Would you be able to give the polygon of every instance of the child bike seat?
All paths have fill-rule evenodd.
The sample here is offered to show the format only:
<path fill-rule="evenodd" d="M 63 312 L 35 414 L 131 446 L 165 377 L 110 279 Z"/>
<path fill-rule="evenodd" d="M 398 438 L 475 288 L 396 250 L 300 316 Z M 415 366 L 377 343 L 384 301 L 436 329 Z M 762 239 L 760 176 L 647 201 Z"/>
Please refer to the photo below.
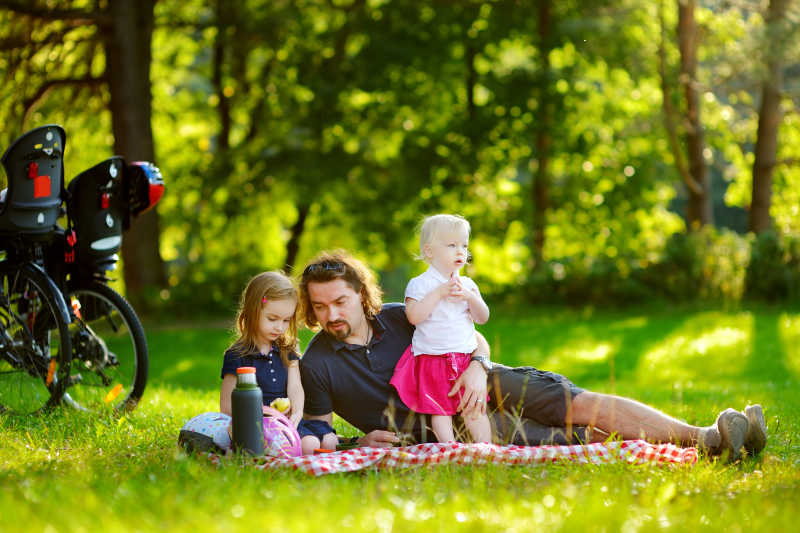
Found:
<path fill-rule="evenodd" d="M 8 180 L 5 200 L 0 207 L 0 234 L 5 235 L 48 236 L 55 230 L 62 198 L 63 184 L 63 155 L 66 137 L 65 131 L 60 126 L 51 124 L 33 129 L 24 134 L 12 143 L 3 155 L 1 160 Z"/>

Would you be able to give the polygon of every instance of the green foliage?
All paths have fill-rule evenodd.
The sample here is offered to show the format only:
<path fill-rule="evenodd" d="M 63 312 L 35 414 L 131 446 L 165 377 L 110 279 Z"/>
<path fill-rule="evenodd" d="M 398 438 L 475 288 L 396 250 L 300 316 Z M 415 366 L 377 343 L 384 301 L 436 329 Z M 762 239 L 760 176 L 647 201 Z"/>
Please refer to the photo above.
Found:
<path fill-rule="evenodd" d="M 745 272 L 749 258 L 749 243 L 747 239 L 729 231 L 705 227 L 699 231 L 686 234 L 674 234 L 665 248 L 662 261 L 651 268 L 647 276 L 652 286 L 670 299 L 681 301 L 702 300 L 727 301 L 739 301 L 743 295 Z"/>
<path fill-rule="evenodd" d="M 152 361 L 150 382 L 138 409 L 117 419 L 64 409 L 39 417 L 13 418 L 0 414 L 0 514 L 4 531 L 121 531 L 166 529 L 172 531 L 351 531 L 400 530 L 404 531 L 595 530 L 599 524 L 609 530 L 670 529 L 693 531 L 699 527 L 726 531 L 732 523 L 747 531 L 792 530 L 800 517 L 796 503 L 800 482 L 797 442 L 800 437 L 800 314 L 771 307 L 744 311 L 700 311 L 665 307 L 610 311 L 523 307 L 496 311 L 482 330 L 492 344 L 493 358 L 511 365 L 528 364 L 565 373 L 578 384 L 599 391 L 634 397 L 691 423 L 710 424 L 721 409 L 760 401 L 765 407 L 770 441 L 760 457 L 729 466 L 704 460 L 689 468 L 616 465 L 574 465 L 447 467 L 313 477 L 293 471 L 259 471 L 237 456 L 213 466 L 202 457 L 185 455 L 176 448 L 178 430 L 185 421 L 199 413 L 218 409 L 220 357 L 229 337 L 224 326 L 207 323 L 188 328 L 147 326 Z M 337 418 L 339 429 L 353 431 Z"/>
<path fill-rule="evenodd" d="M 229 310 L 244 281 L 256 271 L 298 265 L 323 248 L 350 247 L 396 285 L 416 269 L 414 227 L 423 215 L 442 211 L 463 213 L 473 223 L 473 264 L 469 272 L 489 295 L 511 294 L 528 284 L 534 298 L 547 301 L 638 301 L 652 297 L 738 299 L 742 292 L 743 240 L 728 236 L 675 235 L 686 231 L 682 219 L 667 208 L 682 188 L 663 130 L 661 86 L 658 73 L 659 9 L 665 16 L 667 74 L 677 106 L 676 2 L 553 2 L 546 58 L 538 26 L 539 3 L 505 0 L 434 3 L 411 0 L 274 1 L 246 0 L 209 2 L 164 0 L 156 3 L 151 69 L 152 119 L 158 161 L 168 189 L 161 203 L 161 254 L 168 263 L 170 288 L 154 294 L 169 309 Z M 698 71 L 708 165 L 727 183 L 726 204 L 746 208 L 750 201 L 760 82 L 770 54 L 779 53 L 788 68 L 771 212 L 777 234 L 792 241 L 800 232 L 800 167 L 791 164 L 800 146 L 800 117 L 794 110 L 795 65 L 800 58 L 796 4 L 779 36 L 764 24 L 764 2 L 701 4 L 696 13 L 702 32 Z M 6 144 L 29 127 L 49 122 L 61 123 L 67 130 L 67 178 L 111 155 L 110 117 L 98 26 L 2 11 L 0 15 L 0 115 L 7 126 L 0 138 Z M 543 265 L 533 264 L 533 179 L 544 156 L 548 156 L 549 182 Z M 548 113 L 551 145 L 544 155 L 534 143 Z M 59 8 L 106 9 L 108 2 L 63 1 Z M 713 258 L 705 246 L 732 253 L 731 259 Z M 52 3 L 36 2 L 43 11 Z"/>
<path fill-rule="evenodd" d="M 535 272 L 528 282 L 525 293 L 530 301 L 578 304 L 586 302 L 615 305 L 646 302 L 655 298 L 678 302 L 712 301 L 719 302 L 737 302 L 747 299 L 772 301 L 797 302 L 800 289 L 800 239 L 789 237 L 780 238 L 773 232 L 766 232 L 756 237 L 739 235 L 730 231 L 706 227 L 691 233 L 674 233 L 667 241 L 657 260 L 649 264 L 634 257 L 587 257 L 571 256 L 549 262 L 544 269 Z"/>
<path fill-rule="evenodd" d="M 766 231 L 756 237 L 752 245 L 751 257 L 746 274 L 746 293 L 749 298 L 770 301 L 797 300 L 800 296 L 800 239 L 796 237 L 779 237 L 774 231 Z"/>

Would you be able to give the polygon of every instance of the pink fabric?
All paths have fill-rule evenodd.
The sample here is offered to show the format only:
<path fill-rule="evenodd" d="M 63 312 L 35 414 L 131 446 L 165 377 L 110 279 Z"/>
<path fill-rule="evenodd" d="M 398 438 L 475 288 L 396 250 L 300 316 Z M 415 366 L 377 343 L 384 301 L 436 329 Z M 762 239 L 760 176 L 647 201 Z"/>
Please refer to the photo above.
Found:
<path fill-rule="evenodd" d="M 464 372 L 470 363 L 470 355 L 456 352 L 439 355 L 420 354 L 415 356 L 410 345 L 403 354 L 397 364 L 390 383 L 396 388 L 403 403 L 412 410 L 418 413 L 454 416 L 461 397 L 461 391 L 451 397 L 447 396 L 457 378 Z"/>
<path fill-rule="evenodd" d="M 454 442 L 421 444 L 412 446 L 384 448 L 359 448 L 337 452 L 288 458 L 268 457 L 253 458 L 251 464 L 262 470 L 294 469 L 315 476 L 356 471 L 368 469 L 382 470 L 453 464 L 460 465 L 532 465 L 553 463 L 602 464 L 620 463 L 664 465 L 695 465 L 699 456 L 695 448 L 681 448 L 671 444 L 654 445 L 641 440 L 627 441 L 612 441 L 582 445 L 517 446 L 513 445 L 503 446 L 484 443 L 467 444 Z M 220 455 L 208 454 L 213 464 L 220 464 Z"/>

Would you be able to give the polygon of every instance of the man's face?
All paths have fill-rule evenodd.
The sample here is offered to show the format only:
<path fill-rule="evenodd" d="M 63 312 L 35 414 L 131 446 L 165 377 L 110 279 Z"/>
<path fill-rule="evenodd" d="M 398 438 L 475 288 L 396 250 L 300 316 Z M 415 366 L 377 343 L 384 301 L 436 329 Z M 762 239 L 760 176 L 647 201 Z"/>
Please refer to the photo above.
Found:
<path fill-rule="evenodd" d="M 365 319 L 361 295 L 352 289 L 348 283 L 340 278 L 326 282 L 308 282 L 308 289 L 309 299 L 313 311 L 318 321 L 324 330 L 339 340 L 346 341 L 353 335 L 353 328 L 359 326 Z"/>

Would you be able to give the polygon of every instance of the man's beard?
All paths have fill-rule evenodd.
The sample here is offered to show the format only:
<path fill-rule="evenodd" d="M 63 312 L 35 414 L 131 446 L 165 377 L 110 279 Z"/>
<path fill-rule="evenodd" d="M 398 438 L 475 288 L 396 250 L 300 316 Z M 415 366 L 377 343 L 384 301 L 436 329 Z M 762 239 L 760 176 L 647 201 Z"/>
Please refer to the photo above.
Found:
<path fill-rule="evenodd" d="M 349 337 L 352 333 L 352 329 L 349 324 L 343 320 L 332 322 L 328 322 L 325 327 L 326 331 L 333 336 L 338 340 L 342 341 Z M 332 329 L 332 326 L 338 325 L 343 324 L 347 327 L 339 329 Z"/>

